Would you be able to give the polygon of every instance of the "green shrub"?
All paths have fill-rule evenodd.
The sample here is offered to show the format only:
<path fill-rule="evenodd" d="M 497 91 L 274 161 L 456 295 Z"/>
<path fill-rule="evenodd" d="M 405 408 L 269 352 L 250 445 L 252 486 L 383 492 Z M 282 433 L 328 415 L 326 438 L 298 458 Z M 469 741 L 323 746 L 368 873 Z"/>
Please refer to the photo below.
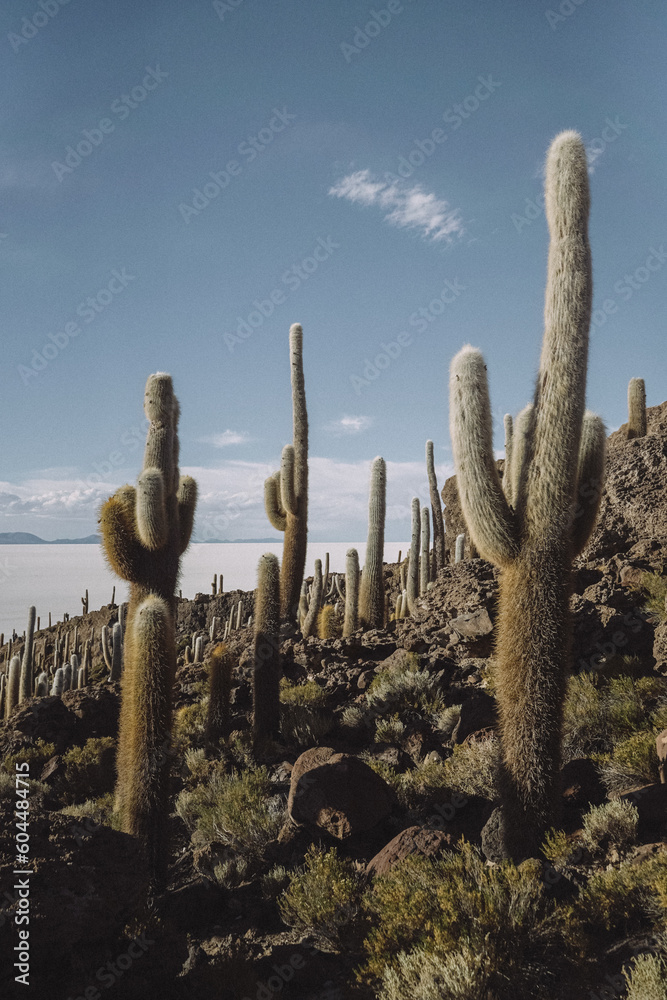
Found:
<path fill-rule="evenodd" d="M 361 895 L 360 883 L 350 861 L 339 857 L 335 847 L 325 852 L 312 848 L 306 853 L 304 870 L 292 876 L 290 883 L 279 899 L 279 911 L 284 922 L 289 926 L 315 935 L 325 950 L 339 951 L 343 949 L 355 948 L 359 938 L 359 922 Z"/>
<path fill-rule="evenodd" d="M 243 882 L 247 874 L 248 867 L 248 863 L 246 859 L 242 857 L 236 857 L 224 861 L 216 865 L 214 869 L 214 876 L 217 882 L 222 888 L 231 889 L 235 888 Z"/>
<path fill-rule="evenodd" d="M 383 979 L 387 1000 L 403 985 L 407 990 L 404 996 L 417 999 L 449 995 L 425 991 L 429 977 L 437 984 L 438 959 L 444 965 L 459 991 L 451 996 L 468 997 L 463 988 L 467 981 L 472 996 L 521 996 L 531 974 L 531 962 L 527 961 L 539 944 L 546 961 L 550 945 L 557 942 L 548 921 L 551 905 L 545 896 L 539 862 L 529 860 L 516 868 L 510 861 L 490 868 L 475 847 L 461 840 L 458 851 L 439 861 L 417 856 L 406 858 L 386 874 L 377 878 L 363 900 L 371 927 L 364 944 L 368 959 L 359 974 L 361 979 Z M 419 962 L 430 956 L 428 970 L 420 985 Z M 472 958 L 480 955 L 479 963 Z"/>
<path fill-rule="evenodd" d="M 628 987 L 626 996 L 627 1000 L 667 1000 L 667 963 L 663 957 L 646 953 L 633 957 L 632 968 L 624 973 Z"/>
<path fill-rule="evenodd" d="M 116 779 L 115 761 L 116 755 L 116 741 L 113 737 L 90 738 L 83 747 L 74 747 L 61 757 L 66 769 L 63 776 L 56 784 L 57 793 L 65 804 L 71 804 L 101 797 L 113 790 Z"/>
<path fill-rule="evenodd" d="M 55 744 L 47 743 L 40 738 L 36 742 L 34 746 L 28 747 L 14 754 L 6 755 L 0 764 L 0 770 L 11 775 L 16 775 L 16 764 L 27 762 L 29 766 L 29 774 L 33 777 L 41 772 L 46 762 L 55 755 Z"/>
<path fill-rule="evenodd" d="M 308 707 L 312 708 L 321 707 L 326 703 L 327 697 L 326 691 L 315 681 L 311 681 L 301 684 L 291 684 L 287 679 L 283 677 L 280 683 L 280 700 L 283 705 L 295 705 Z"/>
<path fill-rule="evenodd" d="M 497 782 L 497 769 L 500 751 L 498 739 L 494 734 L 481 739 L 471 740 L 455 746 L 452 755 L 444 763 L 446 783 L 450 789 L 467 794 L 484 796 L 493 800 L 498 797 Z"/>
<path fill-rule="evenodd" d="M 59 812 L 63 815 L 72 817 L 82 820 L 91 820 L 90 824 L 83 824 L 84 830 L 89 829 L 93 830 L 98 826 L 109 826 L 116 830 L 120 829 L 120 818 L 114 814 L 114 795 L 112 791 L 96 799 L 90 799 L 83 802 L 63 807 Z"/>
<path fill-rule="evenodd" d="M 625 863 L 594 874 L 580 890 L 576 901 L 558 910 L 558 921 L 565 944 L 573 954 L 581 956 L 595 956 L 616 937 L 635 934 L 642 929 L 655 928 L 656 921 L 664 923 L 667 910 L 667 858 L 659 856 L 636 864 Z"/>
<path fill-rule="evenodd" d="M 436 712 L 443 708 L 444 697 L 438 681 L 426 670 L 420 668 L 417 654 L 408 654 L 408 661 L 406 665 L 399 665 L 383 669 L 376 674 L 366 692 L 366 700 L 369 707 L 380 713 L 410 709 L 417 711 Z"/>
<path fill-rule="evenodd" d="M 631 803 L 619 801 L 611 801 L 598 806 L 594 806 L 583 816 L 583 844 L 593 855 L 605 853 L 611 848 L 626 850 L 636 839 L 639 816 L 637 809 Z"/>
<path fill-rule="evenodd" d="M 451 739 L 452 734 L 460 719 L 461 705 L 454 705 L 443 709 L 435 715 L 433 721 L 435 727 L 442 733 L 445 740 Z"/>
<path fill-rule="evenodd" d="M 402 951 L 398 954 L 395 966 L 386 967 L 383 974 L 379 1000 L 489 1000 L 488 986 L 493 972 L 493 962 L 489 954 L 475 951 L 463 942 L 458 950 L 444 956 L 426 952 L 418 948 L 408 953 Z"/>
<path fill-rule="evenodd" d="M 193 790 L 181 792 L 176 801 L 176 812 L 191 832 L 197 830 L 207 843 L 218 842 L 232 846 L 241 853 L 260 856 L 267 843 L 276 837 L 285 819 L 285 804 L 280 796 L 272 795 L 272 790 L 266 769 L 262 767 L 256 769 L 228 775 L 217 769 L 209 780 L 196 786 Z"/>
<path fill-rule="evenodd" d="M 397 713 L 389 719 L 381 719 L 377 720 L 375 730 L 375 742 L 396 744 L 400 743 L 405 732 L 405 724 L 401 721 Z"/>
<path fill-rule="evenodd" d="M 296 703 L 289 703 L 281 705 L 280 722 L 280 731 L 287 742 L 303 748 L 319 745 L 332 729 L 334 725 L 334 717 L 332 712 L 326 709 L 314 708 Z"/>
<path fill-rule="evenodd" d="M 644 604 L 644 610 L 648 612 L 654 621 L 660 623 L 667 621 L 667 616 L 665 602 L 667 595 L 667 577 L 661 575 L 656 573 L 645 573 L 642 578 L 641 585 L 646 598 Z"/>
<path fill-rule="evenodd" d="M 611 753 L 600 758 L 599 763 L 602 778 L 610 792 L 621 792 L 639 784 L 650 783 L 659 781 L 658 762 L 656 747 L 656 734 L 650 730 L 636 733 L 616 744 Z"/>
<path fill-rule="evenodd" d="M 275 865 L 266 873 L 262 875 L 260 881 L 263 898 L 270 900 L 276 900 L 287 887 L 291 878 L 291 873 L 284 865 Z"/>
<path fill-rule="evenodd" d="M 542 854 L 557 867 L 563 867 L 572 863 L 577 856 L 579 849 L 579 841 L 571 838 L 561 830 L 552 829 L 548 833 L 542 846 Z"/>

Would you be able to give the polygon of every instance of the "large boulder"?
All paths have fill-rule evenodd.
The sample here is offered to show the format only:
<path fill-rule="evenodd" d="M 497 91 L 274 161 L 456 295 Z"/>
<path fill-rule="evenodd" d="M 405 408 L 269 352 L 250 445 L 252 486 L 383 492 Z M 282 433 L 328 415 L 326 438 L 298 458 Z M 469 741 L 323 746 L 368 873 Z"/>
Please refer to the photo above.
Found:
<path fill-rule="evenodd" d="M 384 780 L 365 763 L 353 755 L 335 752 L 331 747 L 316 747 L 304 752 L 297 760 L 292 771 L 288 805 L 288 813 L 293 822 L 318 828 L 341 840 L 352 835 L 369 831 L 388 816 L 394 803 L 394 793 Z"/>

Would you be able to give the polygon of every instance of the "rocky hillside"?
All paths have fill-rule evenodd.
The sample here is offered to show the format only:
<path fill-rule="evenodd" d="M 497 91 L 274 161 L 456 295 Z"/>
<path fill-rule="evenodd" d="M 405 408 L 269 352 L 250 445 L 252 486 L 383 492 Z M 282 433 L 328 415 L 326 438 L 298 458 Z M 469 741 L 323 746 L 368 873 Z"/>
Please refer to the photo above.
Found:
<path fill-rule="evenodd" d="M 186 662 L 186 647 L 242 600 L 251 609 L 252 594 L 201 595 L 178 604 L 179 651 L 172 760 L 171 864 L 168 890 L 148 906 L 142 901 L 144 862 L 135 841 L 113 828 L 112 797 L 120 689 L 107 681 L 98 650 L 88 688 L 25 702 L 0 728 L 0 841 L 2 996 L 199 997 L 203 1000 L 284 997 L 304 1000 L 395 999 L 415 969 L 398 953 L 435 942 L 495 998 L 586 1000 L 608 980 L 624 995 L 623 969 L 635 955 L 665 950 L 667 887 L 667 785 L 661 783 L 655 736 L 667 727 L 667 490 L 667 403 L 650 409 L 648 437 L 628 441 L 622 428 L 610 436 L 600 521 L 573 577 L 573 671 L 565 717 L 561 828 L 539 858 L 516 868 L 500 863 L 493 812 L 497 797 L 493 641 L 498 573 L 479 558 L 448 565 L 419 602 L 416 615 L 349 638 L 302 638 L 293 627 L 282 626 L 282 737 L 258 759 L 250 749 L 251 628 L 233 630 L 229 644 L 236 661 L 227 738 L 211 742 L 205 732 L 209 641 L 201 664 Z M 31 978 L 36 987 L 13 989 L 12 954 L 16 933 L 14 779 L 16 761 L 30 762 Z M 442 489 L 449 537 L 461 530 L 453 479 Z M 81 631 L 117 620 L 118 609 L 110 607 L 67 623 Z M 384 582 L 392 608 L 400 587 L 398 565 L 387 565 Z M 481 971 L 474 956 L 483 952 L 491 966 Z M 440 970 L 434 980 L 442 985 L 451 973 Z"/>

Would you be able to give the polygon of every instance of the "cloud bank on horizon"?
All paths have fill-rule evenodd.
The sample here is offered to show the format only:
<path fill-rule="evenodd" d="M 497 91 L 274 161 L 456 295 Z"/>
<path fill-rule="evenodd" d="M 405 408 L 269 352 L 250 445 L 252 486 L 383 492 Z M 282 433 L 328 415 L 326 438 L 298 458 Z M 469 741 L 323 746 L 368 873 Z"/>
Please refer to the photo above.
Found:
<path fill-rule="evenodd" d="M 0 531 L 29 531 L 49 540 L 58 537 L 84 537 L 96 531 L 97 515 L 101 505 L 122 483 L 136 481 L 136 469 L 117 469 L 114 478 L 105 483 L 100 476 L 77 480 L 68 468 L 60 477 L 57 470 L 47 470 L 50 475 L 14 483 L 0 482 Z M 271 537 L 274 533 L 264 512 L 263 481 L 276 470 L 273 464 L 238 460 L 226 460 L 215 468 L 181 466 L 181 473 L 197 479 L 199 494 L 193 541 L 199 541 Z M 314 456 L 309 458 L 309 537 L 316 541 L 345 541 L 366 537 L 367 526 L 370 461 L 346 462 Z M 405 524 L 409 519 L 412 496 L 418 496 L 424 505 L 431 506 L 425 463 L 387 461 L 387 540 L 401 540 L 405 535 Z M 439 487 L 454 472 L 450 463 L 437 466 Z"/>

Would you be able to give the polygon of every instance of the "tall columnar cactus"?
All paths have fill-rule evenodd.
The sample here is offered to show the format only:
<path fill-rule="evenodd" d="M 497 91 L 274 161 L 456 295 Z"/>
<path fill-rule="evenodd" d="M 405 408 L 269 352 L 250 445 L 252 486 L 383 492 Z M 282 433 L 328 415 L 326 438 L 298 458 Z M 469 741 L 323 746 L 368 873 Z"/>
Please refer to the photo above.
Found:
<path fill-rule="evenodd" d="M 216 741 L 225 735 L 228 727 L 232 680 L 233 660 L 230 652 L 223 643 L 218 643 L 211 652 L 209 674 L 209 699 L 205 730 L 207 738 L 212 741 Z"/>
<path fill-rule="evenodd" d="M 500 483 L 492 445 L 492 423 L 485 365 L 481 353 L 467 345 L 452 361 L 450 379 L 450 425 L 462 508 L 466 524 L 481 556 L 501 567 L 498 619 L 496 688 L 500 714 L 502 819 L 505 850 L 515 859 L 536 853 L 549 826 L 555 822 L 558 803 L 562 712 L 569 662 L 570 628 L 568 607 L 572 558 L 585 546 L 598 512 L 605 434 L 601 420 L 584 409 L 592 283 L 587 228 L 589 198 L 586 153 L 579 134 L 565 131 L 553 141 L 547 157 L 545 190 L 550 242 L 542 355 L 523 456 L 512 486 L 513 505 L 509 504 Z M 520 456 L 515 429 L 512 463 L 515 470 Z"/>
<path fill-rule="evenodd" d="M 434 462 L 434 446 L 432 440 L 427 440 L 426 445 L 426 459 L 433 524 L 433 546 L 436 575 L 445 565 L 445 532 L 442 506 L 439 494 Z"/>
<path fill-rule="evenodd" d="M 13 656 L 9 664 L 5 698 L 5 719 L 9 718 L 19 702 L 20 677 L 21 673 L 21 662 L 19 656 Z"/>
<path fill-rule="evenodd" d="M 52 686 L 50 693 L 53 696 L 61 696 L 64 690 L 64 670 L 62 667 L 58 667 L 55 671 Z"/>
<path fill-rule="evenodd" d="M 376 629 L 384 627 L 385 603 L 383 571 L 384 536 L 386 509 L 386 465 L 384 459 L 378 456 L 373 460 L 371 472 L 367 545 L 359 595 L 359 616 L 362 623 L 366 628 Z"/>
<path fill-rule="evenodd" d="M 627 438 L 634 438 L 646 436 L 647 430 L 646 396 L 644 378 L 631 378 L 628 385 L 628 413 Z"/>
<path fill-rule="evenodd" d="M 302 357 L 303 339 L 302 327 L 298 324 L 293 324 L 290 329 L 290 358 L 293 416 L 293 443 L 284 447 L 281 462 L 281 471 L 266 479 L 264 496 L 266 513 L 274 529 L 285 532 L 281 573 L 281 618 L 296 619 L 306 559 L 307 539 L 308 473 L 308 425 Z"/>
<path fill-rule="evenodd" d="M 409 557 L 407 580 L 407 607 L 410 614 L 414 614 L 417 599 L 419 592 L 419 567 L 420 545 L 420 500 L 416 497 L 411 500 L 411 545 Z"/>
<path fill-rule="evenodd" d="M 280 570 L 277 557 L 268 552 L 261 557 L 258 568 L 258 585 L 255 597 L 253 653 L 253 731 L 256 744 L 278 734 L 280 721 L 280 679 L 281 675 L 279 645 L 280 609 Z"/>
<path fill-rule="evenodd" d="M 305 639 L 314 634 L 318 615 L 322 604 L 323 588 L 322 563 L 320 559 L 316 559 L 313 584 L 313 588 L 307 614 L 302 626 L 302 634 Z"/>
<path fill-rule="evenodd" d="M 355 548 L 350 548 L 346 554 L 345 599 L 345 607 L 343 631 L 343 636 L 348 637 L 358 630 L 359 624 L 358 606 L 359 602 L 359 562 L 358 553 Z"/>
<path fill-rule="evenodd" d="M 423 507 L 421 511 L 421 548 L 419 590 L 420 595 L 424 595 L 427 592 L 430 575 L 430 520 L 428 507 Z"/>
<path fill-rule="evenodd" d="M 138 836 L 147 846 L 150 880 L 159 883 L 165 869 L 168 792 L 168 770 L 171 720 L 171 697 L 176 665 L 175 631 L 176 589 L 180 557 L 189 544 L 196 502 L 196 483 L 189 477 L 179 478 L 177 429 L 179 409 L 169 374 L 157 373 L 147 379 L 144 406 L 149 423 L 143 466 L 136 488 L 128 485 L 120 488 L 102 507 L 100 521 L 104 550 L 112 569 L 131 584 L 125 634 L 125 669 L 123 673 L 115 804 L 123 832 Z"/>
<path fill-rule="evenodd" d="M 29 616 L 22 662 L 21 669 L 19 696 L 19 703 L 33 696 L 33 653 L 34 633 L 36 617 L 36 608 L 32 605 L 29 609 Z"/>

